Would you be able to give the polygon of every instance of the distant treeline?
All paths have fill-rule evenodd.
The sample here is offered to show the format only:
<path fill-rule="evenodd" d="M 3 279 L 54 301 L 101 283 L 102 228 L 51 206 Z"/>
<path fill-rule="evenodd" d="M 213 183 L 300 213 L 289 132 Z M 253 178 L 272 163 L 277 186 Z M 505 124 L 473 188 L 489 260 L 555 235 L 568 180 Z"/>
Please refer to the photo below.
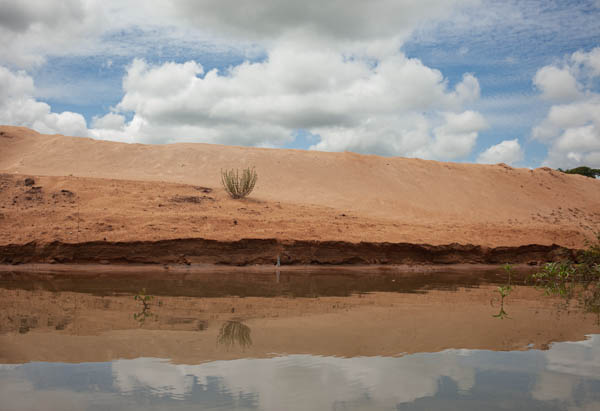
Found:
<path fill-rule="evenodd" d="M 588 177 L 595 178 L 600 177 L 600 169 L 593 169 L 589 167 L 585 166 L 581 166 L 576 168 L 564 170 L 560 168 L 557 169 L 560 171 L 569 174 L 579 174 Z"/>

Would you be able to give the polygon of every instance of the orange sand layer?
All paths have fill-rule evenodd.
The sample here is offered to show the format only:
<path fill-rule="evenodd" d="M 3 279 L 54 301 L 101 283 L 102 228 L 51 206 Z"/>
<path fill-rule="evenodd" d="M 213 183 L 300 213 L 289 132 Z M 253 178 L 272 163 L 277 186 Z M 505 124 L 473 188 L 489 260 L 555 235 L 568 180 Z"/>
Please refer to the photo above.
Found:
<path fill-rule="evenodd" d="M 295 240 L 330 240 L 354 242 L 404 242 L 436 245 L 454 243 L 483 245 L 489 247 L 555 243 L 570 248 L 582 248 L 600 227 L 600 181 L 576 175 L 568 175 L 548 169 L 517 169 L 504 165 L 481 165 L 365 155 L 280 149 L 266 149 L 200 144 L 147 145 L 118 143 L 82 138 L 40 134 L 25 128 L 0 126 L 0 210 L 0 244 L 21 244 L 32 241 L 82 242 L 95 240 L 122 241 L 199 238 L 231 241 L 246 238 L 271 238 Z M 231 200 L 220 185 L 220 169 L 255 166 L 259 176 L 256 189 L 247 200 Z M 26 177 L 34 177 L 34 186 L 23 185 Z"/>

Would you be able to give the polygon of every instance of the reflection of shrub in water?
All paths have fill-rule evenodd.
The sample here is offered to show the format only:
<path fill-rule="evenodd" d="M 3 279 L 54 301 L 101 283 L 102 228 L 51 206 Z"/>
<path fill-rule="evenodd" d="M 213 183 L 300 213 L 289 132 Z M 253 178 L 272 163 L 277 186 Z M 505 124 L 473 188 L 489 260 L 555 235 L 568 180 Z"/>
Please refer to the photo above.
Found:
<path fill-rule="evenodd" d="M 217 343 L 226 346 L 231 347 L 237 343 L 242 347 L 247 347 L 252 344 L 251 331 L 249 327 L 239 321 L 231 320 L 224 323 L 221 328 L 217 339 Z"/>
<path fill-rule="evenodd" d="M 582 295 L 581 301 L 585 311 L 591 313 L 597 314 L 598 321 L 600 324 L 600 280 L 594 287 L 590 287 L 583 292 Z"/>
<path fill-rule="evenodd" d="M 513 269 L 511 265 L 507 264 L 502 267 L 508 275 L 507 283 L 505 285 L 499 286 L 497 290 L 501 298 L 500 309 L 499 313 L 492 317 L 503 319 L 508 317 L 508 313 L 504 310 L 504 299 L 511 293 L 514 288 L 511 284 L 511 275 Z"/>

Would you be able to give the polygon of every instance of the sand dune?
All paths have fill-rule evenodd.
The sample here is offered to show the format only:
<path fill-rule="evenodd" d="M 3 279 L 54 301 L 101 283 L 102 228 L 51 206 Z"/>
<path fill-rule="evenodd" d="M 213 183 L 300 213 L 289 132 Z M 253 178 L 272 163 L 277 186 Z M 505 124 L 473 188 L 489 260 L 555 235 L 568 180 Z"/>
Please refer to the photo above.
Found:
<path fill-rule="evenodd" d="M 43 135 L 25 128 L 2 126 L 0 130 L 0 172 L 4 173 L 0 201 L 0 242 L 17 244 L 32 241 L 88 241 L 107 238 L 111 241 L 200 237 L 222 240 L 246 238 L 278 238 L 282 239 L 409 242 L 435 244 L 459 243 L 492 246 L 511 246 L 554 243 L 577 249 L 600 228 L 600 181 L 576 175 L 567 175 L 548 169 L 518 169 L 503 165 L 479 165 L 366 155 L 281 149 L 265 149 L 202 144 L 147 145 L 118 143 L 57 135 Z M 248 200 L 230 200 L 220 186 L 220 170 L 225 168 L 255 166 L 259 176 L 258 185 Z M 33 175 L 43 194 L 28 195 L 30 188 L 19 184 L 26 175 Z M 200 203 L 175 200 L 179 197 L 200 197 Z M 60 198 L 61 189 L 74 193 L 74 198 Z M 213 189 L 209 194 L 199 191 L 198 186 Z M 79 229 L 74 225 L 77 212 Z"/>

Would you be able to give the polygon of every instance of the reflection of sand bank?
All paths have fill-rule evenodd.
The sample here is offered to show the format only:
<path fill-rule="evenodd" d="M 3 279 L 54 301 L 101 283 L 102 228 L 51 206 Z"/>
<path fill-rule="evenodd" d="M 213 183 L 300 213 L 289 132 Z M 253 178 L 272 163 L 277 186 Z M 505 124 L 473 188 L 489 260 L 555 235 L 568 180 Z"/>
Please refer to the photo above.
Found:
<path fill-rule="evenodd" d="M 73 362 L 108 361 L 119 358 L 153 357 L 170 358 L 177 362 L 193 364 L 210 360 L 272 356 L 277 353 L 353 356 L 397 355 L 401 353 L 435 352 L 450 348 L 505 350 L 522 350 L 529 346 L 543 347 L 554 341 L 581 340 L 585 334 L 600 332 L 594 316 L 581 314 L 575 310 L 557 311 L 555 301 L 530 288 L 518 287 L 505 302 L 505 308 L 510 315 L 509 321 L 492 318 L 498 309 L 495 287 L 483 286 L 457 291 L 431 291 L 424 294 L 376 293 L 346 297 L 292 298 L 233 297 L 199 298 L 161 296 L 155 299 L 151 310 L 156 315 L 141 325 L 132 318 L 139 304 L 131 295 L 102 297 L 70 292 L 53 293 L 46 291 L 0 290 L 0 329 L 5 332 L 0 337 L 0 362 L 51 361 Z M 224 322 L 232 319 L 241 320 L 251 329 L 253 346 L 225 348 L 216 344 L 220 328 Z M 20 325 L 23 319 L 36 326 L 20 333 Z"/>

